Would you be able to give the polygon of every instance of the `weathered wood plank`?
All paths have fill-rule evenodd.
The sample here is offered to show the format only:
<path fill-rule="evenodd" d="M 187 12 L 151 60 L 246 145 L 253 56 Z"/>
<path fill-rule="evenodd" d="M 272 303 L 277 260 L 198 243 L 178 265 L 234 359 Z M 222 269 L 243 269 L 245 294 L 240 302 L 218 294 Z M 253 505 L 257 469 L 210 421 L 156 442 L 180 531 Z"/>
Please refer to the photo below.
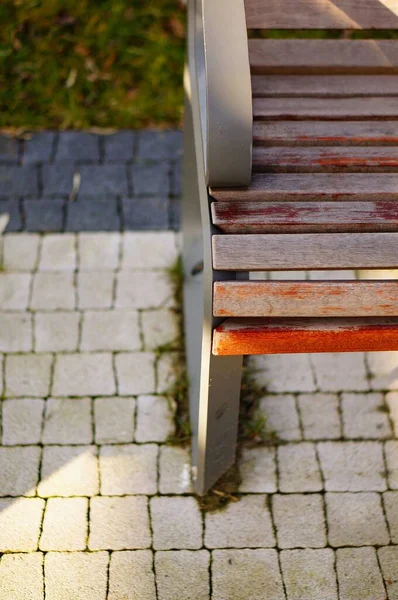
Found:
<path fill-rule="evenodd" d="M 398 6 L 396 0 L 338 0 L 286 0 L 245 0 L 247 27 L 251 29 L 367 29 L 392 29 L 398 27 Z"/>
<path fill-rule="evenodd" d="M 398 202 L 384 202 L 379 202 L 280 202 L 213 202 L 211 208 L 213 224 L 225 233 L 249 234 L 262 233 L 293 233 L 379 232 L 398 232 Z"/>
<path fill-rule="evenodd" d="M 389 200 L 398 200 L 398 174 L 337 174 L 253 174 L 251 186 L 244 188 L 211 188 L 210 193 L 216 200 L 231 201 L 343 201 L 356 200 L 366 201 Z"/>
<path fill-rule="evenodd" d="M 252 165 L 255 172 L 288 172 L 292 173 L 319 172 L 396 172 L 398 168 L 398 147 L 357 147 L 345 148 L 335 147 L 299 148 L 273 147 L 269 148 L 255 147 L 253 151 Z"/>
<path fill-rule="evenodd" d="M 253 140 L 255 145 L 266 146 L 274 145 L 297 146 L 317 146 L 321 145 L 325 146 L 380 145 L 398 145 L 398 125 L 396 121 L 271 121 L 264 122 L 255 121 L 253 127 Z"/>
<path fill-rule="evenodd" d="M 303 270 L 382 268 L 394 268 L 398 266 L 398 233 L 329 233 L 321 234 L 311 233 L 309 234 L 293 234 L 213 235 L 213 266 L 215 270 L 240 271 Z"/>
<path fill-rule="evenodd" d="M 336 319 L 332 318 L 306 319 L 228 319 L 213 331 L 213 354 L 220 355 L 270 354 L 336 352 L 393 351 L 398 350 L 398 319 L 394 318 L 374 319 Z"/>
<path fill-rule="evenodd" d="M 252 92 L 254 97 L 338 97 L 385 96 L 398 96 L 398 78 L 393 75 L 364 76 L 360 75 L 331 75 L 325 76 L 319 75 L 315 76 L 307 75 L 252 75 Z"/>
<path fill-rule="evenodd" d="M 331 99 L 313 98 L 253 98 L 253 115 L 256 120 L 303 120 L 320 119 L 329 121 L 342 120 L 385 119 L 398 119 L 398 97 L 389 97 L 383 98 L 370 97 L 366 98 L 335 98 Z"/>
<path fill-rule="evenodd" d="M 214 283 L 213 304 L 213 315 L 219 317 L 354 317 L 398 316 L 398 281 L 321 281 L 312 282 L 298 281 L 265 281 L 261 282 L 249 281 L 240 281 L 218 282 Z"/>
<path fill-rule="evenodd" d="M 296 74 L 385 74 L 398 73 L 398 43 L 394 40 L 344 40 L 296 39 L 249 39 L 249 58 L 253 74 L 273 74 L 277 73 Z"/>

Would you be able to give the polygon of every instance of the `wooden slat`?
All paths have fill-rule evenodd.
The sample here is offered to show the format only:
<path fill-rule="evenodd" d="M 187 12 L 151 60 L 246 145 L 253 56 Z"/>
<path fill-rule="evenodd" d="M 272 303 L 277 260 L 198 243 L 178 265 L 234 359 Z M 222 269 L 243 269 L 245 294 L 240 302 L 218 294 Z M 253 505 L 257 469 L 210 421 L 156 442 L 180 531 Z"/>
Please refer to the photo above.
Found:
<path fill-rule="evenodd" d="M 363 29 L 392 29 L 398 27 L 398 6 L 396 0 L 263 0 L 245 0 L 247 27 L 257 29 Z"/>
<path fill-rule="evenodd" d="M 225 233 L 249 234 L 266 233 L 367 232 L 391 232 L 398 231 L 398 202 L 341 202 L 337 203 L 325 202 L 278 202 L 213 202 L 211 208 L 213 224 Z"/>
<path fill-rule="evenodd" d="M 394 40 L 349 40 L 291 39 L 249 39 L 249 55 L 252 72 L 254 74 L 278 73 L 295 74 L 343 74 L 347 73 L 366 74 L 389 74 L 398 72 L 398 43 Z"/>
<path fill-rule="evenodd" d="M 380 268 L 394 268 L 398 266 L 398 233 L 327 233 L 325 234 L 292 234 L 214 235 L 212 239 L 213 245 L 213 265 L 215 270 L 235 271 L 304 270 Z"/>
<path fill-rule="evenodd" d="M 262 282 L 248 281 L 240 281 L 218 282 L 214 284 L 213 316 L 224 317 L 362 317 L 387 316 L 398 316 L 398 281 L 388 281 L 319 281 L 315 282 L 291 281 L 266 281 Z"/>
<path fill-rule="evenodd" d="M 398 319 L 393 318 L 375 319 L 346 319 L 320 318 L 318 319 L 228 319 L 213 331 L 213 354 L 220 355 L 270 354 L 328 352 L 398 351 Z"/>
<path fill-rule="evenodd" d="M 320 119 L 329 121 L 338 120 L 388 119 L 398 119 L 398 96 L 382 98 L 373 97 L 365 98 L 342 98 L 338 99 L 306 98 L 253 98 L 253 114 L 255 119 L 260 120 L 303 120 Z"/>
<path fill-rule="evenodd" d="M 334 75 L 323 76 L 299 75 L 253 75 L 252 80 L 252 92 L 254 97 L 345 97 L 378 96 L 398 96 L 398 77 L 391 75 L 368 76 L 356 75 Z"/>
<path fill-rule="evenodd" d="M 270 148 L 254 147 L 252 160 L 253 170 L 259 172 L 304 172 L 377 172 L 398 171 L 398 147 L 361 147 L 341 148 L 337 147 L 299 148 L 274 147 Z"/>
<path fill-rule="evenodd" d="M 322 145 L 326 146 L 375 145 L 398 145 L 398 123 L 394 121 L 272 121 L 263 122 L 256 121 L 253 127 L 253 140 L 255 145 L 270 146 L 268 145 L 303 146 L 313 146 Z"/>
<path fill-rule="evenodd" d="M 313 201 L 317 200 L 328 201 L 360 200 L 365 201 L 390 200 L 398 200 L 398 174 L 389 174 L 254 174 L 250 186 L 246 188 L 211 188 L 210 193 L 216 200 L 233 201 Z"/>

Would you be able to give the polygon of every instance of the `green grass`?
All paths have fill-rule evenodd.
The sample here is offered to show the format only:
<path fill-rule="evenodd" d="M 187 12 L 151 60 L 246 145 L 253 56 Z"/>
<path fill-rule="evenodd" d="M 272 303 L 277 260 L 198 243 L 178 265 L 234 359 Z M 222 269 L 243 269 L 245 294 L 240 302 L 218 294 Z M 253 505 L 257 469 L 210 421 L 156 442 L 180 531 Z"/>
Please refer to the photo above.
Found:
<path fill-rule="evenodd" d="M 177 0 L 0 0 L 0 127 L 18 130 L 48 128 L 131 128 L 147 126 L 176 126 L 181 123 L 182 107 L 182 73 L 184 56 L 185 12 Z"/>

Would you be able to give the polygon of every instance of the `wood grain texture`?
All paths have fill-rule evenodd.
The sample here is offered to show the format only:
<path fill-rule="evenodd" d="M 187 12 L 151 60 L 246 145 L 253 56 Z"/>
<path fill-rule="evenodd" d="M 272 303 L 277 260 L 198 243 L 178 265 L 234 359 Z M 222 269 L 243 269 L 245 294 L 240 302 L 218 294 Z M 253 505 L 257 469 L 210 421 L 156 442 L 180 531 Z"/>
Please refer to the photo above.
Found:
<path fill-rule="evenodd" d="M 249 56 L 252 74 L 274 74 L 278 73 L 295 74 L 386 74 L 398 73 L 398 43 L 394 40 L 343 40 L 295 39 L 249 39 Z"/>
<path fill-rule="evenodd" d="M 213 315 L 219 317 L 354 317 L 398 316 L 398 281 L 318 281 L 314 282 L 292 281 L 266 281 L 262 282 L 248 281 L 240 281 L 218 282 L 214 283 L 213 304 Z"/>
<path fill-rule="evenodd" d="M 288 202 L 213 202 L 211 208 L 213 224 L 223 232 L 231 234 L 279 233 L 360 232 L 398 232 L 398 202 L 388 202 Z"/>
<path fill-rule="evenodd" d="M 216 200 L 231 201 L 344 201 L 354 200 L 359 201 L 398 200 L 398 174 L 351 174 L 334 174 L 254 174 L 250 186 L 246 188 L 211 188 L 210 193 Z"/>
<path fill-rule="evenodd" d="M 253 127 L 253 140 L 255 145 L 264 146 L 276 145 L 295 146 L 328 146 L 377 145 L 398 145 L 398 123 L 394 121 L 273 121 L 262 122 L 255 121 Z"/>
<path fill-rule="evenodd" d="M 365 319 L 336 319 L 332 318 L 306 319 L 273 319 L 227 319 L 213 331 L 213 355 L 278 354 L 295 353 L 342 352 L 387 351 L 398 351 L 398 319 L 393 318 Z"/>
<path fill-rule="evenodd" d="M 371 76 L 361 75 L 331 75 L 325 76 L 319 75 L 315 76 L 307 75 L 252 75 L 252 93 L 254 97 L 338 97 L 385 96 L 398 96 L 398 78 L 393 75 L 375 75 Z"/>
<path fill-rule="evenodd" d="M 264 234 L 242 235 L 238 234 L 224 235 L 213 235 L 212 241 L 213 247 L 213 266 L 215 270 L 236 271 L 304 270 L 380 268 L 394 268 L 398 266 L 398 233 L 333 233 L 315 234 Z"/>
<path fill-rule="evenodd" d="M 392 29 L 398 27 L 398 6 L 396 0 L 342 0 L 245 0 L 247 27 L 251 29 L 332 29 Z"/>

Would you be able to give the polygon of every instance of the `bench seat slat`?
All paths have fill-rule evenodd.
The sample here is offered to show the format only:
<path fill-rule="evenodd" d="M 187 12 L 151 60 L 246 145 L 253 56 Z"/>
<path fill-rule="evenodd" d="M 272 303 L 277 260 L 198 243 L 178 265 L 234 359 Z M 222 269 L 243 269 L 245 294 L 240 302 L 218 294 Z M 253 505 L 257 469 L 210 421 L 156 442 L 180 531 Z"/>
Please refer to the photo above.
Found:
<path fill-rule="evenodd" d="M 394 268 L 398 266 L 398 233 L 329 233 L 321 234 L 260 234 L 246 235 L 234 234 L 230 235 L 222 234 L 213 236 L 213 266 L 215 270 L 238 271 L 303 270 L 351 269 Z"/>
<path fill-rule="evenodd" d="M 311 319 L 226 319 L 226 320 L 213 331 L 213 355 L 277 354 L 294 353 L 336 352 L 398 351 L 398 319 L 394 318 L 360 319 L 319 318 Z"/>
<path fill-rule="evenodd" d="M 272 281 L 257 282 L 253 281 L 245 282 L 241 281 L 215 282 L 214 287 L 213 315 L 219 317 L 354 317 L 398 316 L 398 281 L 389 280 L 385 281 L 319 281 L 315 282 L 291 281 Z"/>

